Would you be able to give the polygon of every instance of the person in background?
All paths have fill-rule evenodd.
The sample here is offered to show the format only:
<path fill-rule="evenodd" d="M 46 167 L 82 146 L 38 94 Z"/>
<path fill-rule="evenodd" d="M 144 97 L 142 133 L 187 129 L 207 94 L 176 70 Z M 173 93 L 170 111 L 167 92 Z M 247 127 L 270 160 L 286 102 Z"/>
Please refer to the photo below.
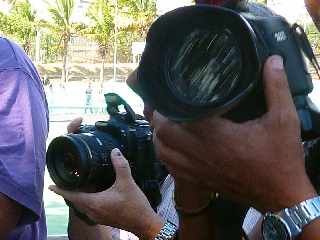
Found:
<path fill-rule="evenodd" d="M 91 114 L 93 114 L 92 103 L 92 94 L 93 90 L 91 84 L 91 82 L 90 82 L 85 92 L 86 99 L 85 106 L 85 114 L 86 114 L 88 109 L 90 110 Z"/>
<path fill-rule="evenodd" d="M 17 240 L 43 240 L 47 238 L 45 215 L 42 197 L 43 193 L 45 162 L 46 142 L 49 127 L 47 103 L 40 77 L 31 61 L 19 46 L 9 40 L 4 38 L 0 38 L 0 154 L 0 239 Z"/>

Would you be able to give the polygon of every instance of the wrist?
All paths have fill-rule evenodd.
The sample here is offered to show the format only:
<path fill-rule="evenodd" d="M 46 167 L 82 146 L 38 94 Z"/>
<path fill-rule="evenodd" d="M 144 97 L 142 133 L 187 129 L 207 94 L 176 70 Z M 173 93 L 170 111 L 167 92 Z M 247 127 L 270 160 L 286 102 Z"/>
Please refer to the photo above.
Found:
<path fill-rule="evenodd" d="M 277 212 L 281 211 L 283 209 L 292 207 L 299 203 L 304 201 L 315 197 L 318 195 L 315 189 L 306 174 L 299 178 L 295 177 L 297 181 L 289 183 L 288 181 L 287 186 L 283 187 L 283 191 L 279 191 L 278 194 L 279 194 L 274 203 L 269 207 L 268 211 Z"/>
<path fill-rule="evenodd" d="M 210 201 L 211 203 L 211 201 L 213 197 L 213 193 L 212 192 L 207 190 L 208 189 L 200 189 L 193 186 L 191 187 L 188 185 L 182 184 L 178 184 L 181 183 L 176 181 L 175 184 L 175 191 L 173 194 L 173 198 L 176 205 L 177 206 L 184 209 L 200 209 L 204 207 L 202 206 L 207 206 Z"/>
<path fill-rule="evenodd" d="M 161 230 L 165 223 L 154 211 L 153 213 L 146 217 L 144 221 L 141 221 L 142 224 L 141 229 L 142 230 L 138 230 L 136 234 L 140 239 L 147 240 L 154 240 L 157 235 L 160 231 Z"/>

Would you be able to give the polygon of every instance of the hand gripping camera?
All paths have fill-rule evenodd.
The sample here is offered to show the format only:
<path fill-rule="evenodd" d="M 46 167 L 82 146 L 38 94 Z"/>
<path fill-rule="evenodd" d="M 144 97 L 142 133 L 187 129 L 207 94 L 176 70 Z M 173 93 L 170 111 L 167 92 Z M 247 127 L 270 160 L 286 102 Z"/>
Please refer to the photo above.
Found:
<path fill-rule="evenodd" d="M 129 161 L 133 177 L 137 184 L 146 195 L 152 207 L 156 209 L 161 199 L 159 187 L 160 164 L 156 159 L 152 142 L 152 130 L 148 122 L 137 116 L 129 105 L 119 96 L 113 93 L 105 94 L 107 106 L 107 110 L 110 116 L 110 121 L 97 121 L 94 126 L 90 125 L 82 126 L 78 132 L 69 134 L 55 138 L 50 144 L 48 148 L 46 158 L 48 171 L 52 179 L 56 185 L 64 189 L 96 192 L 104 190 L 112 186 L 115 180 L 115 173 L 111 162 L 110 153 L 115 148 L 120 149 L 124 155 Z M 123 106 L 125 111 L 121 113 L 118 106 Z"/>
<path fill-rule="evenodd" d="M 177 9 L 159 17 L 149 30 L 145 50 L 142 56 L 138 71 L 138 81 L 140 85 L 141 97 L 163 115 L 174 121 L 185 122 L 212 115 L 222 116 L 237 122 L 242 122 L 256 118 L 264 114 L 267 110 L 263 88 L 262 73 L 264 63 L 270 55 L 278 54 L 283 57 L 291 93 L 301 122 L 301 134 L 303 139 L 306 155 L 306 166 L 309 176 L 317 190 L 320 191 L 320 165 L 318 160 L 320 156 L 320 139 L 313 140 L 320 135 L 320 113 L 308 97 L 313 88 L 312 80 L 306 66 L 305 57 L 309 59 L 319 75 L 319 67 L 310 45 L 302 28 L 295 24 L 291 26 L 283 17 L 276 15 L 264 6 L 244 1 L 233 5 L 237 1 L 227 1 L 233 4 L 226 4 L 222 7 L 203 5 L 190 6 Z M 222 197 L 213 204 L 219 220 L 219 224 L 225 231 L 225 239 L 236 239 L 240 234 L 243 220 L 248 208 L 226 200 Z"/>
<path fill-rule="evenodd" d="M 142 97 L 152 105 L 158 111 L 172 120 L 177 121 L 188 121 L 210 115 L 222 115 L 237 122 L 241 122 L 257 118 L 267 111 L 263 89 L 262 76 L 263 64 L 270 55 L 277 54 L 283 57 L 292 96 L 301 122 L 302 136 L 304 140 L 312 139 L 320 135 L 320 114 L 307 95 L 313 90 L 312 80 L 306 66 L 305 58 L 306 56 L 319 72 L 319 66 L 315 58 L 310 45 L 302 28 L 295 24 L 291 26 L 283 17 L 275 15 L 267 8 L 254 4 L 248 4 L 247 7 L 224 8 L 204 5 L 190 6 L 177 9 L 162 16 L 153 24 L 148 34 L 146 47 L 139 66 L 138 76 L 142 91 Z"/>

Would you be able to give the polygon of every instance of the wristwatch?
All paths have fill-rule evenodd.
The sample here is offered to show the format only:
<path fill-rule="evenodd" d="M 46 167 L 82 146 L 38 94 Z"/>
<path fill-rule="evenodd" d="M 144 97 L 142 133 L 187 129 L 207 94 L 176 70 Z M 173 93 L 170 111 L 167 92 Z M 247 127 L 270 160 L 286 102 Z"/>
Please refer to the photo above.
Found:
<path fill-rule="evenodd" d="M 167 221 L 161 229 L 157 236 L 156 236 L 154 240 L 173 240 L 175 237 L 178 229 L 176 225 L 168 221 Z"/>
<path fill-rule="evenodd" d="M 316 219 L 320 217 L 320 197 L 317 197 L 304 201 L 297 205 L 291 208 L 287 208 L 275 214 L 273 213 L 267 213 L 264 218 L 262 224 L 262 234 L 264 240 L 293 240 L 297 238 L 302 232 L 304 227 L 309 224 Z"/>

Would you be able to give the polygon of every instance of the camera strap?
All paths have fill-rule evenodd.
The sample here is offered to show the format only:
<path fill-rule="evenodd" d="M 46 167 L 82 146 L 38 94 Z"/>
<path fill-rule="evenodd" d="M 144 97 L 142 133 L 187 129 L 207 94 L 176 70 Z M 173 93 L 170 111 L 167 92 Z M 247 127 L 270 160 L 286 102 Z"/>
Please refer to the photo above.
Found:
<path fill-rule="evenodd" d="M 88 225 L 90 226 L 94 226 L 98 224 L 97 223 L 91 219 L 85 214 L 80 211 L 75 207 L 73 203 L 65 199 L 65 201 L 68 207 L 72 208 L 74 212 L 75 215 L 84 222 Z"/>
<path fill-rule="evenodd" d="M 314 68 L 317 74 L 319 79 L 320 79 L 320 66 L 316 57 L 314 53 L 311 45 L 305 32 L 301 26 L 296 23 L 294 25 L 293 23 L 292 29 L 298 43 L 301 47 L 303 51 L 303 52 L 310 62 Z"/>

